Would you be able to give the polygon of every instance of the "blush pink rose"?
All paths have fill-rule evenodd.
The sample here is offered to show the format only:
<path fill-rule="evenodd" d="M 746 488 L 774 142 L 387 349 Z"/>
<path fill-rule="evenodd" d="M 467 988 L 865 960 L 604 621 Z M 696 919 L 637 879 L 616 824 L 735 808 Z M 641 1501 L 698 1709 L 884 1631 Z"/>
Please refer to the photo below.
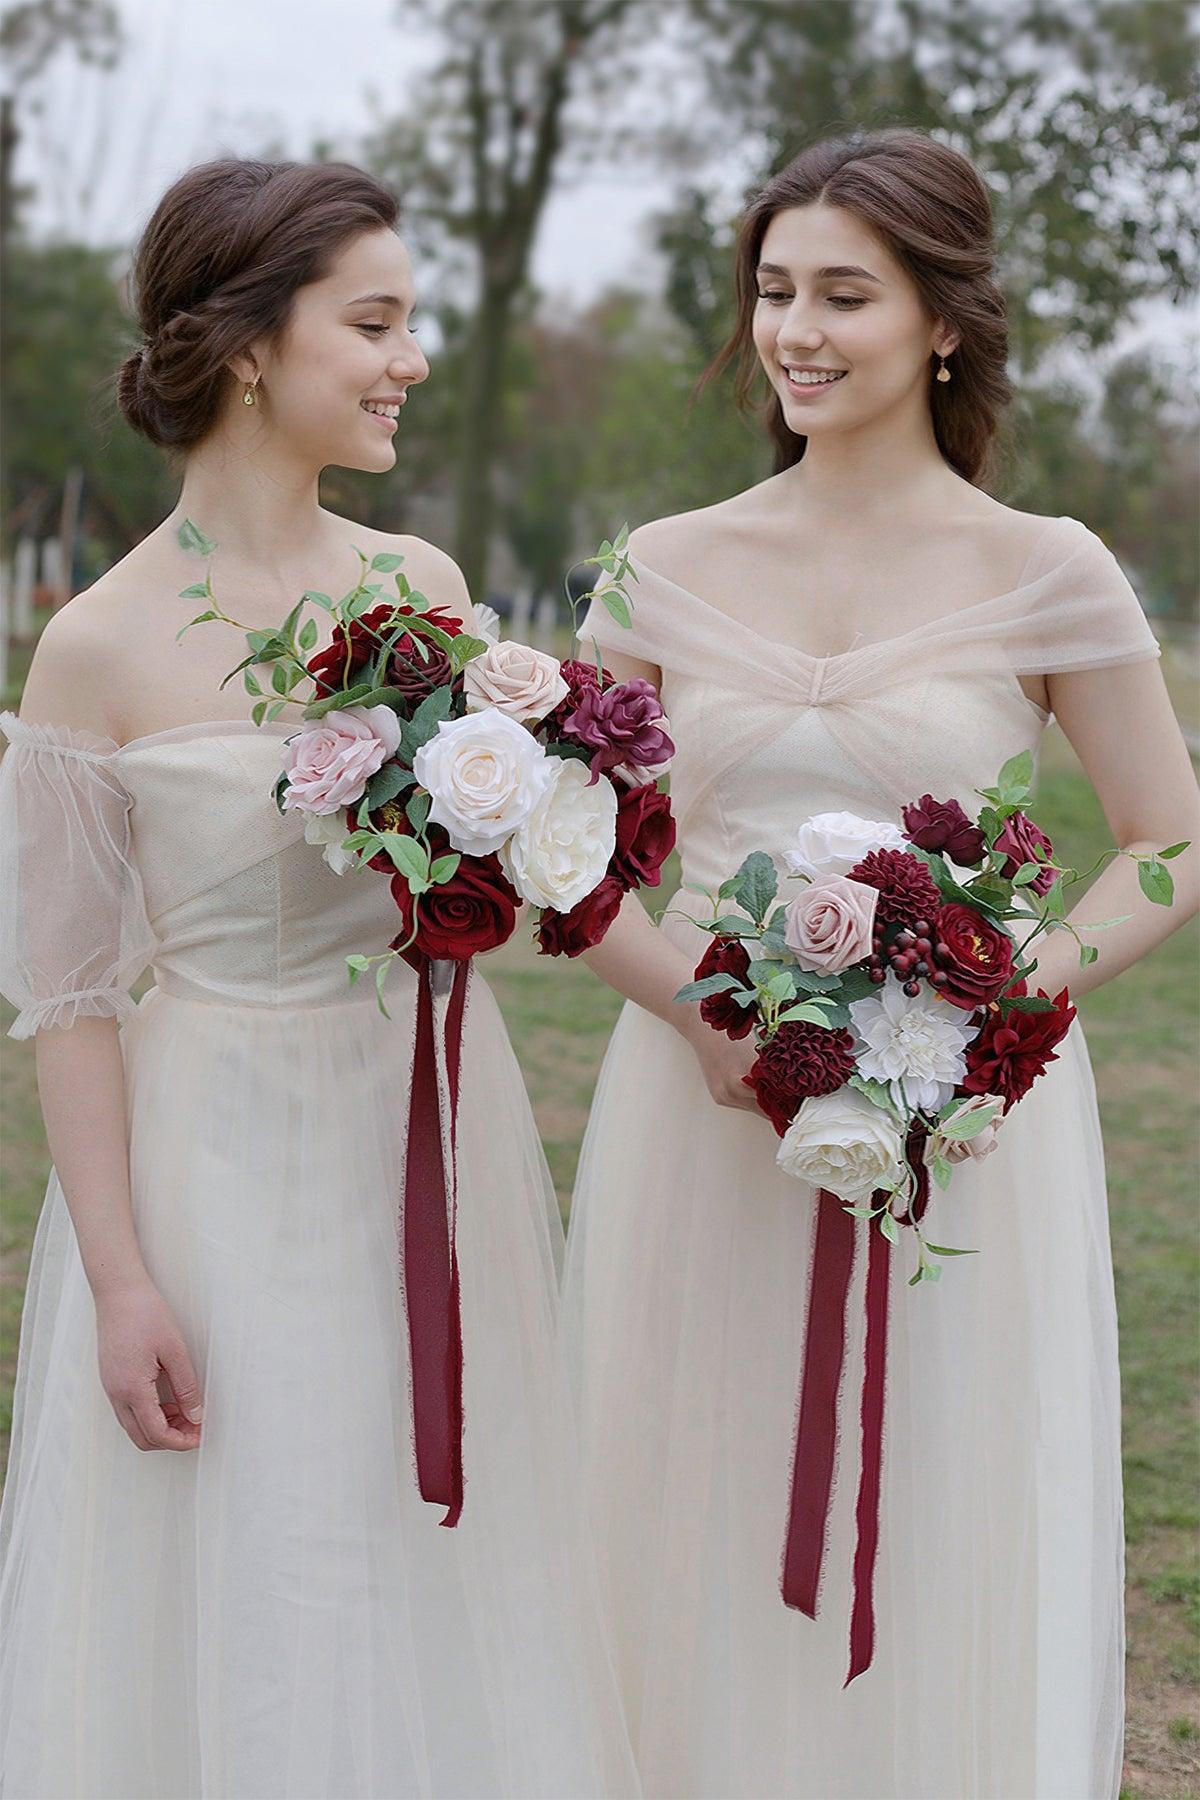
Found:
<path fill-rule="evenodd" d="M 335 709 L 309 724 L 284 744 L 283 765 L 289 780 L 282 807 L 318 815 L 332 814 L 362 798 L 368 779 L 400 748 L 401 730 L 396 714 L 384 704 L 368 708 Z"/>
<path fill-rule="evenodd" d="M 833 876 L 813 882 L 787 908 L 784 939 L 802 968 L 819 973 L 838 973 L 869 956 L 872 949 L 872 935 L 879 895 L 876 889 L 845 876 Z"/>

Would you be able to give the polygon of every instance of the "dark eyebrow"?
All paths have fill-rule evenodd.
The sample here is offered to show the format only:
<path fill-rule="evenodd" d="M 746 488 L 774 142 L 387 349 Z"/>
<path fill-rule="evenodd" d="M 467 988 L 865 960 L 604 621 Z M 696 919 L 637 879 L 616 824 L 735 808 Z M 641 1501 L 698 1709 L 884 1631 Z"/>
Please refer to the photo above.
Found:
<path fill-rule="evenodd" d="M 858 279 L 870 281 L 880 285 L 884 285 L 881 279 L 863 268 L 853 265 L 824 266 L 815 272 L 816 278 L 821 280 Z M 758 265 L 758 275 L 769 274 L 791 279 L 789 271 L 779 265 L 764 262 Z"/>
<path fill-rule="evenodd" d="M 346 303 L 347 307 L 366 305 L 379 305 L 392 306 L 400 310 L 407 303 L 395 295 L 384 293 L 376 293 L 362 296 Z"/>

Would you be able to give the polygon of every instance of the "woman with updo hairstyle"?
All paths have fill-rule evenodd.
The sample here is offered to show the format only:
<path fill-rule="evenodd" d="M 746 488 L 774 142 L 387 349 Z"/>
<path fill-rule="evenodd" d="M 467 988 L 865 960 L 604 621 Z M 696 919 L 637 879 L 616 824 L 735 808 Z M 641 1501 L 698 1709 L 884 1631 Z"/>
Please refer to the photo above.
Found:
<path fill-rule="evenodd" d="M 463 1033 L 457 1176 L 466 1494 L 460 1522 L 421 1498 L 412 1469 L 409 1344 L 397 1246 L 416 976 L 400 963 L 381 1011 L 371 982 L 348 984 L 346 954 L 382 950 L 396 934 L 396 907 L 381 876 L 340 874 L 272 798 L 289 717 L 257 726 L 242 686 L 222 683 L 243 645 L 219 622 L 190 628 L 206 553 L 216 596 L 246 629 L 274 628 L 303 592 L 349 593 L 366 558 L 387 554 L 453 630 L 474 620 L 460 570 L 434 546 L 342 519 L 319 504 L 322 469 L 390 470 L 402 411 L 429 370 L 414 335 L 414 284 L 393 195 L 360 168 L 226 159 L 187 172 L 160 201 L 132 270 L 142 342 L 120 370 L 119 403 L 130 425 L 169 453 L 182 481 L 177 507 L 130 554 L 53 618 L 40 639 L 18 716 L 4 714 L 1 990 L 19 1008 L 12 1035 L 36 1038 L 39 1089 L 54 1166 L 33 1250 L 17 1370 L 12 1459 L 3 1508 L 0 1783 L 6 1798 L 171 1796 L 173 1800 L 632 1795 L 637 1789 L 574 1500 L 568 1388 L 555 1360 L 555 1281 L 562 1227 L 522 1081 L 491 992 L 473 977 Z"/>
<path fill-rule="evenodd" d="M 834 1226 L 846 1292 L 844 1342 L 832 1285 L 813 1291 L 818 1347 L 802 1430 L 796 1424 L 819 1204 L 816 1190 L 775 1164 L 782 1134 L 804 1095 L 832 1094 L 847 1078 L 840 1029 L 798 1024 L 774 1063 L 774 1131 L 745 1080 L 758 1055 L 748 1018 L 725 994 L 700 1007 L 675 1002 L 711 941 L 694 923 L 752 850 L 773 854 L 783 903 L 804 891 L 797 877 L 845 876 L 871 844 L 896 843 L 906 803 L 956 801 L 973 819 L 1006 760 L 1036 749 L 1053 712 L 1095 786 L 1116 845 L 1143 852 L 1198 838 L 1194 779 L 1141 607 L 1112 554 L 1082 521 L 1017 510 L 988 491 L 989 455 L 1009 397 L 1006 324 L 986 184 L 965 157 L 919 130 L 894 129 L 814 142 L 748 205 L 734 256 L 735 327 L 712 373 L 734 364 L 740 399 L 764 413 L 777 473 L 741 494 L 633 532 L 633 630 L 593 606 L 580 630 L 620 680 L 639 675 L 659 688 L 677 750 L 671 775 L 683 883 L 657 926 L 633 899 L 588 960 L 627 1000 L 601 1071 L 574 1195 L 564 1304 L 581 1396 L 585 1481 L 609 1624 L 645 1793 L 721 1800 L 1117 1800 L 1122 1768 L 1122 1519 L 1116 1322 L 1099 1117 L 1082 1029 L 1072 1023 L 1041 1080 L 928 1202 L 927 1241 L 976 1253 L 946 1259 L 938 1285 L 906 1286 L 917 1262 L 911 1231 L 891 1254 L 876 1220 Z M 1196 850 L 1177 859 L 1174 908 L 1147 905 L 1131 858 L 1115 858 L 1069 916 L 1075 927 L 1110 921 L 1089 964 L 1065 931 L 1039 941 L 1034 987 L 1063 1008 L 1142 957 L 1197 909 Z M 917 1071 L 943 998 L 920 981 L 888 1052 Z M 866 1106 L 854 1092 L 832 1142 L 865 1157 Z M 867 1257 L 875 1330 L 864 1384 Z M 796 835 L 812 815 L 827 815 L 817 840 Z"/>

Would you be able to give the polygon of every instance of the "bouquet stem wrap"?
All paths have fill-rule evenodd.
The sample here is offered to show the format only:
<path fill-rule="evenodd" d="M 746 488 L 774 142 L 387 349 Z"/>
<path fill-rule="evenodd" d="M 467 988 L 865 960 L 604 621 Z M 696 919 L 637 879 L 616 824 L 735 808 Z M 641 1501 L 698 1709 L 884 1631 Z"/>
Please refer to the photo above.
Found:
<path fill-rule="evenodd" d="M 838 1396 L 845 1354 L 847 1302 L 860 1230 L 835 1194 L 818 1189 L 817 1210 L 787 1532 L 781 1585 L 784 1602 L 815 1620 L 828 1524 L 838 1437 Z M 874 1648 L 874 1576 L 879 1534 L 891 1246 L 880 1230 L 868 1229 L 865 1293 L 866 1327 L 860 1408 L 861 1462 L 857 1504 L 849 1667 L 845 1686 L 871 1665 Z M 928 1175 L 919 1157 L 915 1161 L 918 1185 L 911 1212 L 919 1220 L 928 1202 Z"/>
<path fill-rule="evenodd" d="M 456 1526 L 463 1504 L 462 1334 L 456 1236 L 456 1164 L 457 1118 L 463 1025 L 471 963 L 445 963 L 422 957 L 418 970 L 413 1070 L 409 1104 L 402 1216 L 402 1264 L 410 1349 L 414 1453 L 421 1498 L 448 1508 L 441 1525 Z M 438 1057 L 436 997 L 447 996 L 443 1022 L 443 1054 Z"/>

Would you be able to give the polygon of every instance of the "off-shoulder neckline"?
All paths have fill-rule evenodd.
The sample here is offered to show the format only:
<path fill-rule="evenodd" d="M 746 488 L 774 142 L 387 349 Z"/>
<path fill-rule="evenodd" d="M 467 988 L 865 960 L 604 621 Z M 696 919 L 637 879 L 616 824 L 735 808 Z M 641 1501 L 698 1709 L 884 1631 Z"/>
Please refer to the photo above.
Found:
<path fill-rule="evenodd" d="M 938 628 L 942 628 L 1008 601 L 1042 577 L 1028 578 L 1028 571 L 1055 526 L 1065 523 L 1081 524 L 1068 515 L 1047 516 L 1044 530 L 1038 532 L 1028 548 L 1021 574 L 1015 586 L 1000 593 L 924 621 L 887 637 L 854 644 L 845 650 L 824 654 L 810 652 L 786 639 L 774 638 L 758 631 L 753 625 L 714 605 L 671 577 L 656 569 L 636 553 L 631 553 L 629 560 L 632 567 L 673 589 L 705 612 L 723 621 L 736 633 L 743 633 L 757 642 L 796 658 L 810 668 L 825 667 L 895 646 Z M 633 601 L 635 615 L 637 600 L 635 586 Z"/>
<path fill-rule="evenodd" d="M 276 720 L 257 725 L 250 719 L 191 721 L 155 732 L 141 735 L 120 743 L 106 734 L 62 723 L 23 720 L 13 711 L 0 712 L 0 730 L 12 742 L 21 735 L 86 739 L 89 747 L 84 750 L 73 744 L 66 747 L 98 760 L 110 760 L 147 747 L 193 738 L 235 736 L 251 733 L 273 739 L 294 728 L 294 720 Z"/>

